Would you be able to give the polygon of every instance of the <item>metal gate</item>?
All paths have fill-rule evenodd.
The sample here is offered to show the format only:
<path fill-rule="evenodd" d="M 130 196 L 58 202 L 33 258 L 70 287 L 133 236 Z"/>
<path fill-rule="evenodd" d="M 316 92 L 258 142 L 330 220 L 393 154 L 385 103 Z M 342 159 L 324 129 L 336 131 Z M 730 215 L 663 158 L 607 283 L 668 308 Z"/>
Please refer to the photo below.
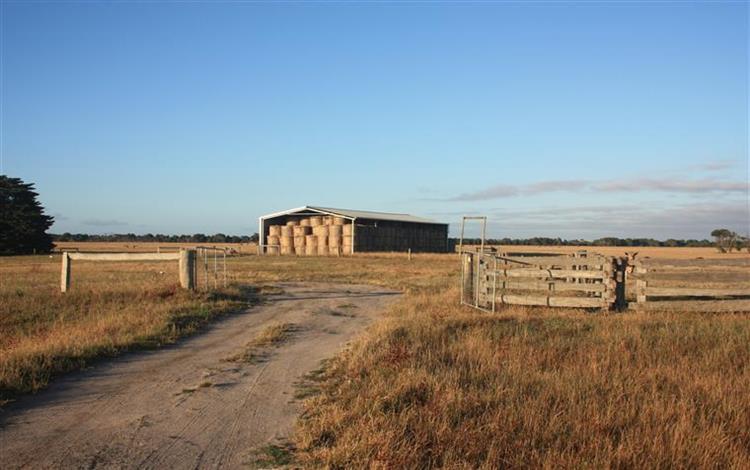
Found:
<path fill-rule="evenodd" d="M 227 254 L 227 248 L 196 246 L 197 253 L 196 272 L 196 287 L 201 290 L 207 291 L 212 289 L 216 289 L 227 286 L 227 266 L 226 262 Z"/>

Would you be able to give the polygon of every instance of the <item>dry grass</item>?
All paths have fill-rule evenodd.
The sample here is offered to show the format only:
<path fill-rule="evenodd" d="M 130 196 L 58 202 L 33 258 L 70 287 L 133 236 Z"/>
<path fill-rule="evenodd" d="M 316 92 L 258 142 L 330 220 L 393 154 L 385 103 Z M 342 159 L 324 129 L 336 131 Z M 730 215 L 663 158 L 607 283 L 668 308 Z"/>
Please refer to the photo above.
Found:
<path fill-rule="evenodd" d="M 457 259 L 455 255 L 416 255 L 410 263 L 403 254 L 328 258 L 242 257 L 229 260 L 229 274 L 235 284 L 261 286 L 283 281 L 312 281 L 368 283 L 404 290 L 408 294 L 359 340 L 315 375 L 320 393 L 308 400 L 296 436 L 297 457 L 304 466 L 408 468 L 419 467 L 479 468 L 514 467 L 709 467 L 747 468 L 750 451 L 750 317 L 739 314 L 640 313 L 591 315 L 579 311 L 513 308 L 491 315 L 457 307 Z M 70 298 L 55 294 L 59 260 L 54 261 L 53 268 L 29 266 L 24 259 L 21 267 L 8 268 L 12 259 L 0 260 L 0 296 L 16 309 L 3 319 L 2 362 L 17 346 L 6 341 L 6 318 L 20 317 L 12 323 L 13 338 L 30 338 L 26 348 L 76 330 L 109 334 L 108 329 L 91 329 L 101 316 L 111 322 L 120 317 L 133 318 L 130 331 L 163 332 L 170 320 L 150 325 L 152 314 L 171 320 L 177 307 L 201 304 L 212 309 L 217 304 L 176 291 L 162 303 L 157 293 L 137 302 L 148 315 L 128 307 L 138 291 L 121 291 L 113 281 L 129 274 L 124 266 L 109 274 L 108 287 L 100 294 L 93 277 L 75 286 Z M 46 290 L 29 300 L 13 300 L 15 288 L 23 291 L 22 299 L 37 279 Z M 142 292 L 158 292 L 158 277 L 139 284 Z M 66 341 L 72 347 L 84 338 Z"/>
<path fill-rule="evenodd" d="M 353 348 L 333 361 L 322 383 L 322 394 L 308 401 L 297 435 L 300 460 L 306 465 L 337 468 L 378 467 L 386 468 L 611 467 L 745 467 L 750 458 L 750 324 L 746 315 L 648 314 L 592 315 L 571 311 L 513 308 L 495 316 L 457 307 L 457 290 L 410 295 Z"/>
<path fill-rule="evenodd" d="M 117 354 L 126 349 L 157 346 L 194 331 L 218 314 L 241 305 L 248 297 L 234 288 L 214 295 L 187 292 L 178 288 L 176 263 L 101 263 L 75 262 L 72 290 L 64 295 L 59 292 L 60 256 L 0 257 L 0 399 L 8 399 L 19 393 L 35 391 L 45 386 L 54 375 L 82 367 L 96 357 Z"/>

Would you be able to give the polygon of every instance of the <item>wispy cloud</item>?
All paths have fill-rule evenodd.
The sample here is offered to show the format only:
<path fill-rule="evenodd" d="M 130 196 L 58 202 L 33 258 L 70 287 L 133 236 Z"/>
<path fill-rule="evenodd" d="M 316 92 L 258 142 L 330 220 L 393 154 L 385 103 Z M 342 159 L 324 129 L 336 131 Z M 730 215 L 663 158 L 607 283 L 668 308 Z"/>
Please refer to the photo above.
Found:
<path fill-rule="evenodd" d="M 502 184 L 471 192 L 467 192 L 442 200 L 453 201 L 478 201 L 498 199 L 526 195 L 533 195 L 557 192 L 661 192 L 676 193 L 709 193 L 714 192 L 737 193 L 745 193 L 749 190 L 747 182 L 718 180 L 714 178 L 692 179 L 679 179 L 632 178 L 628 179 L 602 181 L 574 180 L 547 180 L 524 185 L 510 185 Z"/>
<path fill-rule="evenodd" d="M 549 181 L 543 181 L 527 185 L 521 188 L 520 192 L 524 194 L 537 194 L 562 191 L 572 192 L 576 192 L 586 188 L 589 184 L 589 182 L 585 180 L 553 180 Z"/>
<path fill-rule="evenodd" d="M 699 164 L 693 165 L 689 168 L 693 170 L 706 171 L 720 171 L 737 168 L 741 166 L 742 162 L 741 160 L 731 159 L 726 159 L 722 160 L 717 160 Z"/>
<path fill-rule="evenodd" d="M 610 192 L 633 192 L 642 191 L 663 192 L 686 193 L 727 192 L 746 192 L 748 188 L 747 182 L 729 181 L 723 181 L 709 178 L 693 180 L 658 179 L 640 178 L 635 179 L 605 182 L 592 185 L 590 189 L 595 191 Z"/>
<path fill-rule="evenodd" d="M 93 218 L 95 219 L 87 219 L 82 221 L 82 224 L 89 226 L 100 227 L 125 226 L 129 223 L 121 221 L 110 219 L 99 219 Z"/>
<path fill-rule="evenodd" d="M 750 213 L 745 203 L 733 202 L 729 203 L 689 203 L 669 205 L 655 204 L 616 204 L 589 206 L 551 206 L 533 209 L 521 209 L 505 208 L 491 209 L 484 213 L 488 218 L 489 237 L 521 237 L 540 236 L 593 239 L 607 236 L 628 237 L 683 238 L 710 238 L 710 233 L 713 229 L 725 227 L 746 234 L 750 225 Z M 477 227 L 472 225 L 470 236 L 476 236 Z M 445 214 L 456 218 L 454 214 Z"/>
<path fill-rule="evenodd" d="M 515 196 L 519 195 L 520 191 L 518 187 L 509 185 L 497 185 L 479 191 L 460 194 L 460 195 L 447 199 L 453 201 L 473 201 L 497 199 Z"/>

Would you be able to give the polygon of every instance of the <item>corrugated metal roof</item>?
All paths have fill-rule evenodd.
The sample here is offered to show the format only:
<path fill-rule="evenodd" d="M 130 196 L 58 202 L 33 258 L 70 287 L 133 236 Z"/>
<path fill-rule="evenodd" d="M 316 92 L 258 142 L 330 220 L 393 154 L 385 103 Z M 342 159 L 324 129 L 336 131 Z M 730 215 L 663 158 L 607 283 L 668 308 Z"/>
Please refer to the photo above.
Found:
<path fill-rule="evenodd" d="M 402 222 L 418 223 L 441 224 L 440 222 L 407 214 L 357 210 L 324 207 L 320 206 L 305 206 L 262 216 L 261 219 L 265 219 L 284 215 L 288 215 L 300 212 L 311 211 L 334 215 L 339 215 L 351 219 L 363 218 L 368 219 L 393 221 Z"/>

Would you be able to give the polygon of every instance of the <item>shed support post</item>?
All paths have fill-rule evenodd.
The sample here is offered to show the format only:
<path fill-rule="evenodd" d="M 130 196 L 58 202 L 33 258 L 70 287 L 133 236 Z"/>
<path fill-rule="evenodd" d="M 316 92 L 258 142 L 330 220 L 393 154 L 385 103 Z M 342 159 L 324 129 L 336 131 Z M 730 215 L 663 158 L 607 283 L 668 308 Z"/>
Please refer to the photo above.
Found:
<path fill-rule="evenodd" d="M 62 257 L 61 282 L 60 288 L 63 293 L 67 292 L 70 286 L 71 265 L 71 261 L 68 252 L 63 252 Z"/>
<path fill-rule="evenodd" d="M 196 254 L 196 250 L 192 249 L 184 249 L 180 251 L 179 266 L 179 272 L 180 284 L 182 288 L 190 290 L 195 290 L 196 285 L 195 280 Z"/>

